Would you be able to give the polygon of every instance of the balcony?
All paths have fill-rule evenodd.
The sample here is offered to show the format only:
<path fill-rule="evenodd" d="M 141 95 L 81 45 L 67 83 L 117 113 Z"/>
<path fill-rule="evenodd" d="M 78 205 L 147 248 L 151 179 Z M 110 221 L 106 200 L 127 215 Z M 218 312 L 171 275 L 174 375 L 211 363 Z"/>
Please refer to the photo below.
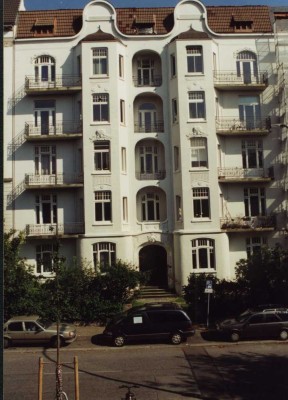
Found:
<path fill-rule="evenodd" d="M 253 73 L 249 74 L 238 74 L 237 71 L 214 71 L 213 75 L 214 77 L 214 87 L 217 89 L 226 91 L 235 90 L 246 91 L 255 90 L 260 91 L 264 91 L 268 85 L 268 75 L 266 72 L 255 75 Z"/>
<path fill-rule="evenodd" d="M 73 140 L 83 137 L 82 121 L 73 122 L 75 121 L 62 121 L 54 125 L 50 124 L 42 124 L 36 127 L 34 122 L 26 122 L 24 131 L 25 137 L 27 141 L 52 140 Z"/>
<path fill-rule="evenodd" d="M 56 75 L 54 80 L 47 81 L 38 79 L 33 76 L 26 76 L 25 81 L 25 91 L 27 95 L 32 95 L 55 94 L 63 94 L 76 93 L 82 90 L 82 80 L 80 76 L 72 75 Z"/>
<path fill-rule="evenodd" d="M 25 175 L 25 183 L 26 189 L 41 189 L 50 188 L 48 189 L 55 188 L 60 187 L 60 188 L 83 187 L 84 180 L 83 174 L 68 174 L 61 173 L 57 174 L 44 175 L 28 174 Z"/>
<path fill-rule="evenodd" d="M 254 217 L 245 217 L 225 218 L 221 218 L 220 221 L 221 229 L 227 232 L 232 232 L 239 233 L 237 232 L 258 231 L 273 231 L 276 227 L 276 221 L 275 216 L 256 216 Z"/>
<path fill-rule="evenodd" d="M 84 223 L 80 222 L 74 222 L 70 223 L 36 224 L 30 224 L 26 225 L 26 235 L 29 237 L 35 237 L 48 236 L 52 237 L 57 235 L 62 236 L 66 236 L 82 234 L 84 233 Z"/>
<path fill-rule="evenodd" d="M 153 133 L 164 132 L 164 121 L 155 121 L 157 122 L 153 122 L 144 124 L 140 124 L 139 122 L 134 124 L 134 132 L 137 133 Z"/>
<path fill-rule="evenodd" d="M 274 177 L 274 170 L 273 165 L 267 169 L 261 168 L 239 168 L 235 167 L 223 168 L 218 168 L 218 179 L 220 183 L 229 183 L 246 182 L 250 183 L 251 182 L 270 182 Z"/>
<path fill-rule="evenodd" d="M 136 172 L 136 179 L 141 180 L 161 180 L 165 179 L 166 175 L 166 171 L 159 171 L 157 172 L 150 172 L 152 173 L 146 172 Z"/>
<path fill-rule="evenodd" d="M 269 117 L 264 119 L 247 118 L 243 121 L 238 117 L 217 117 L 216 120 L 216 131 L 218 135 L 227 136 L 234 136 L 255 135 L 260 136 L 268 134 L 270 130 L 271 126 L 271 122 Z"/>
<path fill-rule="evenodd" d="M 141 77 L 133 76 L 133 83 L 135 87 L 158 87 L 162 85 L 162 76 L 160 75 L 155 75 L 155 76 L 148 78 L 150 77 Z"/>

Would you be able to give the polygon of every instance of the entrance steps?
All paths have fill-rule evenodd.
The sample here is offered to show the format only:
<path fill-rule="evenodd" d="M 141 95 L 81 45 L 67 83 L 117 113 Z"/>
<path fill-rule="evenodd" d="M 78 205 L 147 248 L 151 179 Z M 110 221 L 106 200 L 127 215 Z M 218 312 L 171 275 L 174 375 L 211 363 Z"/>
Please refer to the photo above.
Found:
<path fill-rule="evenodd" d="M 172 292 L 172 291 L 166 288 L 162 288 L 157 286 L 141 286 L 138 300 L 143 300 L 146 302 L 151 302 L 155 301 L 160 302 L 166 302 L 164 301 L 170 302 L 177 298 L 178 296 L 173 293 Z"/>

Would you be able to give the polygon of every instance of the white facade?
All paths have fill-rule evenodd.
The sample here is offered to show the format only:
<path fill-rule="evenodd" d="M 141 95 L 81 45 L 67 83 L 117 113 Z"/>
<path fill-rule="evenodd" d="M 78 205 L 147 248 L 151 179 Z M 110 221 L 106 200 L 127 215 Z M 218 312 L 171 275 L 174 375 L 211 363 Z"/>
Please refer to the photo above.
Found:
<path fill-rule="evenodd" d="M 16 39 L 11 64 L 15 67 L 4 86 L 6 110 L 4 139 L 5 183 L 5 229 L 25 230 L 28 238 L 23 253 L 38 275 L 51 276 L 49 256 L 55 244 L 55 235 L 60 236 L 61 252 L 70 262 L 73 257 L 87 261 L 93 269 L 98 262 L 120 259 L 144 270 L 153 268 L 151 283 L 166 285 L 180 292 L 190 273 L 215 273 L 220 278 L 234 279 L 236 262 L 261 244 L 286 243 L 282 230 L 287 200 L 279 182 L 282 178 L 281 166 L 278 162 L 280 155 L 277 100 L 275 96 L 276 78 L 275 42 L 273 33 L 216 34 L 208 27 L 206 8 L 198 0 L 183 0 L 174 8 L 174 28 L 165 35 L 124 35 L 117 27 L 115 9 L 105 1 L 97 0 L 90 3 L 83 9 L 83 27 L 74 37 L 44 37 Z M 14 107 L 7 100 L 14 96 Z"/>

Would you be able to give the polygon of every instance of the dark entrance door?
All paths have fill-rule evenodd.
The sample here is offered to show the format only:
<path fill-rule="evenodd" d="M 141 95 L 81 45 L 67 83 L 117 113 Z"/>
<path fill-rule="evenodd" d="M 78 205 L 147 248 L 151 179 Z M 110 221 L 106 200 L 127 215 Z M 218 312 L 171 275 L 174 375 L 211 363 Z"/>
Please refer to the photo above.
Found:
<path fill-rule="evenodd" d="M 167 275 L 167 255 L 166 251 L 163 247 L 156 245 L 149 245 L 141 249 L 139 253 L 139 264 L 141 272 L 147 272 L 148 278 L 148 284 L 166 288 L 168 284 Z"/>

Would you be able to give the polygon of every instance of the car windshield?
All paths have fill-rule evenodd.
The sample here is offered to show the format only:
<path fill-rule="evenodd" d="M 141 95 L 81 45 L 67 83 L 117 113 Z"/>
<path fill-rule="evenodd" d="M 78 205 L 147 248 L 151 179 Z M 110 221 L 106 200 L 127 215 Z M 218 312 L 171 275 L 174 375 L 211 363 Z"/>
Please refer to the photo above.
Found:
<path fill-rule="evenodd" d="M 252 315 L 252 311 L 250 310 L 246 310 L 246 311 L 240 314 L 236 319 L 238 322 L 243 322 L 249 317 Z"/>
<path fill-rule="evenodd" d="M 37 318 L 37 323 L 41 326 L 46 329 L 54 323 L 52 321 L 47 319 L 39 318 L 38 320 Z"/>

